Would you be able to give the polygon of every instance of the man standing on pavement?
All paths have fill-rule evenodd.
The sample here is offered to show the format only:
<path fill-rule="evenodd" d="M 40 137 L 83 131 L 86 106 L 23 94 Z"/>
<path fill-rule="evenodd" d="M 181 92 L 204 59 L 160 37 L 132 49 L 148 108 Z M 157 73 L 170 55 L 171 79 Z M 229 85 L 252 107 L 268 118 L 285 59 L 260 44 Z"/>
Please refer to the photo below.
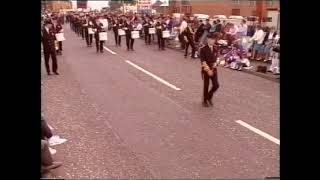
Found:
<path fill-rule="evenodd" d="M 187 27 L 187 23 L 186 19 L 188 18 L 184 17 L 182 22 L 181 23 L 180 27 L 179 28 L 179 39 L 181 43 L 181 48 L 184 49 L 185 49 L 185 43 L 186 43 L 184 39 L 182 34 Z"/>
<path fill-rule="evenodd" d="M 53 29 L 54 29 L 56 34 L 59 33 L 63 33 L 63 28 L 60 22 L 56 20 L 52 21 L 54 22 Z M 62 55 L 62 41 L 58 41 L 58 48 L 57 53 L 58 55 Z"/>
<path fill-rule="evenodd" d="M 183 36 L 186 43 L 185 53 L 184 57 L 187 58 L 189 46 L 191 46 L 192 50 L 192 53 L 191 58 L 195 58 L 195 52 L 196 50 L 193 37 L 194 36 L 194 32 L 192 26 L 191 28 L 191 23 L 193 22 L 189 21 L 188 20 L 188 25 L 186 29 L 183 32 Z"/>
<path fill-rule="evenodd" d="M 44 53 L 45 63 L 46 70 L 48 75 L 51 75 L 50 70 L 49 63 L 49 59 L 51 55 L 52 63 L 52 72 L 53 70 L 54 74 L 59 75 L 59 74 L 57 71 L 58 68 L 56 54 L 55 43 L 54 45 L 55 39 L 55 33 L 53 29 L 52 28 L 52 24 L 51 22 L 47 20 L 43 29 L 42 30 L 42 35 L 41 40 L 43 44 L 43 49 Z"/>
<path fill-rule="evenodd" d="M 211 106 L 213 105 L 212 100 L 213 95 L 217 90 L 219 88 L 218 77 L 217 73 L 216 62 L 218 55 L 218 46 L 217 48 L 216 43 L 217 41 L 219 36 L 217 32 L 213 34 L 209 34 L 207 37 L 207 42 L 208 44 L 201 48 L 200 51 L 200 55 L 202 71 L 202 77 L 204 82 L 203 91 L 203 100 L 202 105 L 205 107 Z M 211 79 L 212 85 L 210 91 L 208 91 L 209 87 L 209 82 Z"/>

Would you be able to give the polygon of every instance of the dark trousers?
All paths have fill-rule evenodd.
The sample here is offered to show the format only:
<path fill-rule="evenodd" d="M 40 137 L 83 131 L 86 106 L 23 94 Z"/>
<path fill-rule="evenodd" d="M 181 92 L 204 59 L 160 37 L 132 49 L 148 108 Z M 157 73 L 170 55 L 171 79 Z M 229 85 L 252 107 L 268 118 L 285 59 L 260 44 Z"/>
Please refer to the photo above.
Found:
<path fill-rule="evenodd" d="M 78 24 L 77 29 L 77 33 L 79 37 L 81 34 L 81 28 Z"/>
<path fill-rule="evenodd" d="M 185 49 L 186 42 L 185 41 L 183 35 L 179 35 L 178 37 L 181 44 L 181 48 L 184 49 Z"/>
<path fill-rule="evenodd" d="M 151 44 L 151 36 L 148 32 L 148 31 L 143 32 L 145 33 L 145 43 L 147 44 Z"/>
<path fill-rule="evenodd" d="M 53 136 L 53 135 L 48 125 L 45 120 L 41 120 L 41 139 L 46 139 L 44 138 L 49 139 Z"/>
<path fill-rule="evenodd" d="M 162 32 L 161 34 L 157 34 L 158 39 L 158 43 L 159 49 L 164 49 L 165 45 L 164 37 L 163 39 L 162 36 Z"/>
<path fill-rule="evenodd" d="M 59 50 L 61 53 L 62 49 L 62 41 L 59 41 L 58 44 Z"/>
<path fill-rule="evenodd" d="M 103 52 L 103 47 L 104 41 L 99 41 L 98 37 L 97 39 L 96 37 L 96 48 L 97 52 L 100 52 L 98 51 Z"/>
<path fill-rule="evenodd" d="M 185 47 L 186 45 L 185 50 L 185 56 L 189 55 L 188 54 L 189 45 L 190 47 L 191 45 L 192 51 L 192 55 L 190 56 L 194 58 L 195 56 L 195 51 L 196 51 L 194 42 L 192 41 L 194 40 L 188 40 L 190 41 L 186 42 L 186 43 Z"/>
<path fill-rule="evenodd" d="M 214 75 L 212 77 L 208 76 L 207 72 L 203 71 L 202 72 L 204 84 L 203 91 L 203 102 L 205 102 L 212 99 L 213 95 L 217 90 L 219 87 L 218 79 L 217 70 L 218 69 L 214 68 Z M 208 90 L 209 88 L 209 83 L 211 79 L 212 85 L 212 86 L 209 92 Z"/>
<path fill-rule="evenodd" d="M 84 27 L 80 27 L 81 31 L 80 29 L 81 33 L 81 34 L 83 41 L 85 38 L 85 28 Z"/>
<path fill-rule="evenodd" d="M 57 72 L 58 67 L 57 62 L 56 54 L 55 50 L 50 50 L 52 51 L 46 51 L 44 52 L 45 64 L 46 69 L 47 73 L 50 73 L 50 70 L 49 61 L 51 55 L 52 63 L 52 70 L 53 72 Z"/>
<path fill-rule="evenodd" d="M 49 143 L 47 141 L 43 140 L 41 140 L 41 165 L 44 166 L 48 166 L 53 164 L 53 160 L 49 149 Z"/>
<path fill-rule="evenodd" d="M 86 33 L 85 35 L 87 46 L 92 45 L 93 34 L 90 34 Z"/>
<path fill-rule="evenodd" d="M 133 50 L 134 39 L 131 38 L 131 33 L 130 35 L 126 35 L 126 42 L 127 48 L 129 51 L 129 49 Z"/>
<path fill-rule="evenodd" d="M 118 31 L 114 31 L 114 33 L 116 45 L 119 45 L 120 47 L 121 43 L 121 36 L 118 35 Z"/>

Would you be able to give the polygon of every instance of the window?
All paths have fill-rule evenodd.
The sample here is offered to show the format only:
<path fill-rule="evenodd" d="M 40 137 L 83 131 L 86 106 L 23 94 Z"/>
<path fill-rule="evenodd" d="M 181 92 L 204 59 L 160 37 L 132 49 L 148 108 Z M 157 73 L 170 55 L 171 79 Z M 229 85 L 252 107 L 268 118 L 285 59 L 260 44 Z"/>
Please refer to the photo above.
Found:
<path fill-rule="evenodd" d="M 249 0 L 249 6 L 256 6 L 256 0 Z"/>
<path fill-rule="evenodd" d="M 273 5 L 273 0 L 267 0 L 266 3 L 267 7 L 272 7 Z"/>
<path fill-rule="evenodd" d="M 240 9 L 232 9 L 232 13 L 230 14 L 238 16 L 240 15 Z"/>
<path fill-rule="evenodd" d="M 233 0 L 233 4 L 235 4 L 239 5 L 240 4 L 240 0 Z"/>
<path fill-rule="evenodd" d="M 257 11 L 255 10 L 252 11 L 252 16 L 257 16 Z"/>

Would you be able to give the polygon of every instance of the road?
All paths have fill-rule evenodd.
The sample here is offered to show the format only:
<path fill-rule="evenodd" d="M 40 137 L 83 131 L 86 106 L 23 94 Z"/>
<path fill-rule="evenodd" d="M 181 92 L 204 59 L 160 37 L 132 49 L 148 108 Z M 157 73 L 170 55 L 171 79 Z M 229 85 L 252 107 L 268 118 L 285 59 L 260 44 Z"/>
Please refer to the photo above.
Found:
<path fill-rule="evenodd" d="M 146 46 L 142 40 L 136 40 L 134 46 L 135 51 L 126 51 L 125 38 L 122 38 L 122 47 L 115 47 L 113 32 L 109 30 L 105 53 L 96 53 L 95 47 L 87 47 L 84 41 L 74 33 L 65 25 L 65 36 L 67 40 L 63 43 L 63 56 L 58 56 L 59 70 L 60 76 L 47 76 L 43 68 L 42 75 L 43 86 L 42 91 L 42 108 L 49 124 L 54 128 L 53 133 L 69 140 L 65 143 L 54 147 L 58 152 L 53 156 L 57 161 L 61 161 L 65 164 L 60 168 L 51 172 L 50 176 L 58 178 L 131 178 L 135 179 L 155 178 L 160 179 L 189 178 L 259 178 L 279 176 L 280 144 L 279 129 L 279 84 L 253 75 L 222 68 L 218 69 L 220 88 L 214 96 L 214 106 L 209 108 L 201 107 L 202 87 L 199 60 L 185 59 L 182 53 L 174 50 L 159 51 L 156 45 Z"/>

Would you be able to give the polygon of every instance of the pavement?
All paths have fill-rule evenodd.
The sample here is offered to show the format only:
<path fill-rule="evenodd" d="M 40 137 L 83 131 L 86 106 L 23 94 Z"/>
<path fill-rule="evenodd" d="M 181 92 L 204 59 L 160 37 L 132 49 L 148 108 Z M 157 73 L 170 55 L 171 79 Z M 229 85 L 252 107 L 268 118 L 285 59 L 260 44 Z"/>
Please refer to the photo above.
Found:
<path fill-rule="evenodd" d="M 42 108 L 49 125 L 54 128 L 53 134 L 69 140 L 65 143 L 54 147 L 58 151 L 54 156 L 55 160 L 64 162 L 63 166 L 46 175 L 50 178 L 127 179 L 179 179 L 211 179 L 215 178 L 234 179 L 247 179 L 252 178 L 279 177 L 280 160 L 279 121 L 279 83 L 249 74 L 218 67 L 220 87 L 213 99 L 214 107 L 207 108 L 201 107 L 202 89 L 199 62 L 189 58 L 185 59 L 182 54 L 174 50 L 159 51 L 156 45 L 146 46 L 142 40 L 136 40 L 134 46 L 135 51 L 126 51 L 125 38 L 122 38 L 122 47 L 115 47 L 113 32 L 109 30 L 105 53 L 96 53 L 95 47 L 86 47 L 85 41 L 78 37 L 65 25 L 65 36 L 67 40 L 63 42 L 63 55 L 58 57 L 59 70 L 60 76 L 47 76 L 42 66 Z"/>
<path fill-rule="evenodd" d="M 256 71 L 258 66 L 265 66 L 269 67 L 271 63 L 270 62 L 266 62 L 254 60 L 251 60 L 250 62 L 253 67 L 250 69 L 242 69 L 242 72 L 248 73 L 262 78 L 276 82 L 280 82 L 280 75 L 274 75 L 273 73 L 267 72 L 266 73 L 258 72 Z M 168 44 L 166 44 L 168 48 L 173 49 L 179 51 L 183 54 L 184 52 L 184 50 L 181 50 L 180 45 L 180 43 L 176 41 L 172 40 L 165 42 Z M 191 50 L 189 50 L 190 52 L 191 54 Z"/>

